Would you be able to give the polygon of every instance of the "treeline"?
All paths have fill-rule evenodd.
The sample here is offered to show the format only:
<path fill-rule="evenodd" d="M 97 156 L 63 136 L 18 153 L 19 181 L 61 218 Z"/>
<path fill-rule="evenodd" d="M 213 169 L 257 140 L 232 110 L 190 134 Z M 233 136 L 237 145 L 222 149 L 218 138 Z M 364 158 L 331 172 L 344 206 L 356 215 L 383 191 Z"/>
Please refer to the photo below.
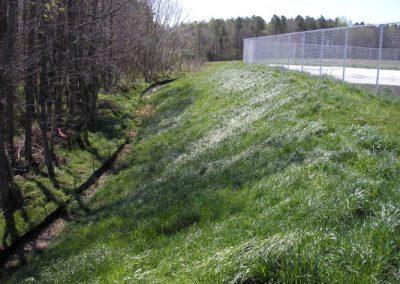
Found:
<path fill-rule="evenodd" d="M 107 92 L 114 88 L 132 84 L 138 78 L 143 78 L 149 82 L 166 73 L 179 69 L 183 63 L 184 43 L 180 35 L 179 20 L 179 11 L 173 1 L 165 0 L 0 0 L 0 183 L 1 203 L 5 218 L 13 205 L 12 191 L 14 175 L 44 166 L 49 177 L 57 188 L 57 179 L 54 168 L 58 165 L 53 149 L 55 145 L 77 141 L 84 145 L 88 144 L 88 131 L 96 130 L 97 104 L 98 93 L 102 89 Z"/>
<path fill-rule="evenodd" d="M 213 19 L 208 22 L 196 22 L 184 25 L 189 32 L 189 48 L 187 56 L 203 58 L 210 61 L 229 60 L 238 60 L 242 58 L 243 46 L 243 39 L 253 37 L 281 34 L 283 33 L 323 29 L 346 26 L 349 24 L 339 18 L 333 19 L 327 19 L 322 16 L 319 18 L 297 16 L 296 18 L 288 18 L 281 16 L 274 15 L 269 22 L 258 16 L 244 18 L 240 17 L 226 20 L 220 19 Z"/>

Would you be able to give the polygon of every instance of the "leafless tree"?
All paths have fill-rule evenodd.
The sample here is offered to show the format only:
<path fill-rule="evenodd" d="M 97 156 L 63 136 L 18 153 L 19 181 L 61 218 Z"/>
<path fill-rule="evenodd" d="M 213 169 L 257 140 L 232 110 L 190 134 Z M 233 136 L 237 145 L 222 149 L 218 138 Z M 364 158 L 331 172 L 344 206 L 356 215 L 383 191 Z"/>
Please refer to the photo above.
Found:
<path fill-rule="evenodd" d="M 0 0 L 0 189 L 2 206 L 5 217 L 12 221 L 12 217 L 7 209 L 13 207 L 12 195 L 13 173 L 19 172 L 22 167 L 26 170 L 44 166 L 51 180 L 57 186 L 55 145 L 67 137 L 71 143 L 77 142 L 85 147 L 89 145 L 88 132 L 96 129 L 98 92 L 102 89 L 107 92 L 118 86 L 132 87 L 140 78 L 150 82 L 180 68 L 184 59 L 182 52 L 184 45 L 182 30 L 179 24 L 180 10 L 175 0 Z"/>

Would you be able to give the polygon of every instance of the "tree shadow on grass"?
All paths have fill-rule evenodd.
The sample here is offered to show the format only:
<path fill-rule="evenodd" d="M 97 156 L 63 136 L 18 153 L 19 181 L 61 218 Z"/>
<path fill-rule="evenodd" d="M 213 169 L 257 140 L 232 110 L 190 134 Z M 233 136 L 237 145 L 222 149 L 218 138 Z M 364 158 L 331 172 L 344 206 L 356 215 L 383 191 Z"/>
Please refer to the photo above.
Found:
<path fill-rule="evenodd" d="M 91 214 L 92 212 L 90 208 L 89 207 L 85 205 L 84 201 L 82 199 L 82 195 L 80 194 L 75 194 L 71 197 L 74 199 L 72 200 L 76 202 L 76 203 L 80 212 L 75 212 L 73 213 L 77 214 L 83 211 L 84 215 L 87 216 Z"/>
<path fill-rule="evenodd" d="M 59 206 L 66 206 L 65 202 L 64 202 L 60 200 L 53 194 L 51 190 L 47 188 L 44 184 L 37 180 L 35 180 L 35 183 L 37 186 L 42 192 L 45 195 L 46 199 L 50 202 L 52 202 Z"/>
<path fill-rule="evenodd" d="M 10 244 L 14 244 L 18 239 L 20 237 L 17 230 L 14 215 L 15 211 L 12 209 L 8 208 L 3 210 L 3 215 L 5 222 L 5 229 L 2 242 L 3 242 L 3 248 L 7 248 Z M 18 260 L 23 265 L 27 263 L 27 261 L 26 257 L 22 251 L 18 250 L 17 249 L 17 253 L 15 256 Z M 6 261 L 9 257 L 10 256 L 6 256 L 6 259 L 2 257 L 2 261 Z"/>
<path fill-rule="evenodd" d="M 50 189 L 48 189 L 45 185 L 38 181 L 35 181 L 36 184 L 46 197 L 49 202 L 52 202 L 61 207 L 67 207 L 68 203 L 61 200 L 60 200 L 52 193 Z M 65 195 L 70 197 L 72 202 L 76 202 L 74 203 L 79 207 L 77 208 L 81 210 L 86 213 L 84 214 L 89 214 L 91 213 L 90 208 L 85 205 L 82 199 L 82 198 L 81 194 L 75 193 L 72 194 L 63 188 L 61 188 L 61 189 Z"/>
<path fill-rule="evenodd" d="M 189 85 L 180 90 L 180 92 L 186 92 L 185 97 L 173 98 L 174 91 L 170 91 L 162 92 L 161 96 L 156 98 L 162 100 L 166 98 L 171 99 L 164 105 L 165 109 L 162 109 L 160 114 L 152 117 L 148 117 L 144 118 L 144 123 L 150 128 L 159 124 L 162 120 L 170 118 L 178 117 L 188 108 L 194 103 L 195 99 Z M 76 201 L 78 205 L 90 218 L 81 218 L 75 221 L 79 224 L 84 225 L 88 222 L 95 222 L 104 217 L 109 216 L 110 210 L 116 210 L 110 215 L 128 214 L 130 213 L 119 207 L 121 204 L 126 205 L 127 202 L 133 201 L 137 198 L 132 197 L 124 201 L 106 205 L 97 210 L 87 208 L 82 200 L 81 196 L 73 196 L 74 201 Z M 200 214 L 187 209 L 187 212 L 182 212 L 182 215 L 174 222 L 168 225 L 161 225 L 157 230 L 157 234 L 162 235 L 167 235 L 170 237 L 181 231 L 193 226 L 200 221 Z M 131 219 L 140 222 L 148 216 L 152 216 L 156 213 L 154 210 L 166 210 L 175 204 L 169 200 L 164 200 L 156 205 L 156 198 L 152 202 L 155 209 L 150 212 L 146 212 L 139 210 L 136 214 L 129 217 Z M 190 207 L 192 200 L 187 192 L 175 192 L 177 202 L 184 202 Z M 101 124 L 104 127 L 97 130 L 108 135 L 119 135 L 119 133 L 112 132 L 109 128 L 115 120 L 108 120 Z M 176 176 L 171 176 L 165 184 L 171 192 L 176 188 Z M 75 249 L 65 252 L 65 256 L 78 254 L 85 245 L 85 240 Z M 62 249 L 62 242 L 49 250 L 49 256 L 59 249 Z M 183 181 L 188 186 L 192 185 L 193 181 Z M 146 194 L 146 200 L 151 200 L 151 194 Z M 151 135 L 153 131 L 151 130 L 144 135 Z M 117 169 L 113 174 L 117 175 L 120 169 Z M 38 275 L 39 269 L 33 274 Z M 50 200 L 55 198 L 50 195 L 49 198 Z M 49 191 L 43 189 L 43 191 L 49 193 Z M 110 233 L 114 229 L 110 227 Z M 134 197 L 140 198 L 139 194 Z M 121 170 L 126 169 L 125 165 Z M 95 244 L 96 239 L 92 240 Z M 129 227 L 126 229 L 135 229 Z M 161 193 L 157 190 L 157 194 Z M 148 178 L 143 176 L 143 179 Z"/>
<path fill-rule="evenodd" d="M 8 247 L 9 244 L 12 243 L 18 239 L 19 235 L 16 226 L 14 215 L 14 210 L 10 208 L 6 208 L 5 210 L 3 207 L 3 215 L 5 222 L 5 231 L 4 231 L 2 243 L 3 243 L 3 247 Z"/>
<path fill-rule="evenodd" d="M 308 154 L 295 151 L 284 159 L 272 161 L 267 157 L 260 157 L 263 146 L 258 151 L 254 151 L 250 156 L 236 162 L 225 169 L 208 174 L 203 171 L 201 163 L 198 163 L 198 172 L 182 177 L 179 172 L 168 177 L 154 187 L 144 179 L 137 182 L 144 185 L 137 192 L 125 199 L 112 203 L 100 208 L 92 214 L 91 222 L 95 222 L 90 235 L 95 236 L 108 231 L 116 232 L 115 237 L 121 239 L 112 241 L 129 246 L 129 237 L 132 233 L 150 220 L 155 220 L 153 225 L 155 233 L 149 242 L 155 242 L 158 236 L 170 238 L 195 226 L 203 220 L 199 208 L 207 208 L 208 213 L 211 217 L 207 221 L 214 220 L 220 218 L 218 207 L 224 207 L 229 204 L 229 200 L 224 200 L 223 196 L 210 196 L 199 203 L 199 197 L 204 198 L 202 191 L 206 189 L 216 190 L 227 188 L 234 190 L 241 190 L 244 186 L 253 184 L 263 178 L 285 171 L 294 165 L 304 163 L 304 157 Z M 128 221 L 116 223 L 106 221 L 111 220 L 115 217 L 119 217 Z M 81 247 L 74 252 L 70 251 L 71 255 L 77 254 L 86 247 L 84 239 Z M 102 240 L 96 238 L 91 240 L 91 245 Z M 177 213 L 173 208 L 182 205 Z M 96 226 L 97 221 L 102 226 Z M 135 210 L 129 209 L 136 206 Z M 280 151 L 277 145 L 276 151 Z M 149 233 L 153 233 L 151 227 Z M 256 159 L 257 164 L 253 163 Z"/>
<path fill-rule="evenodd" d="M 13 184 L 11 190 L 12 188 L 11 192 L 12 204 L 14 204 L 13 210 L 15 211 L 19 211 L 25 223 L 31 225 L 31 221 L 25 207 L 26 203 L 25 204 L 24 198 L 22 192 L 20 188 L 14 184 Z"/>
<path fill-rule="evenodd" d="M 51 176 L 47 173 L 43 171 L 40 171 L 39 174 L 42 177 L 50 180 L 50 181 L 55 188 L 58 189 L 60 188 L 60 185 L 56 177 L 53 177 Z"/>
<path fill-rule="evenodd" d="M 126 127 L 125 123 L 127 115 L 120 110 L 119 109 L 115 110 L 110 113 L 105 110 L 107 109 L 100 109 L 100 113 L 96 120 L 96 126 L 97 124 L 96 132 L 101 134 L 108 139 L 121 139 L 125 137 L 125 133 Z"/>
<path fill-rule="evenodd" d="M 104 157 L 102 157 L 98 150 L 98 149 L 95 148 L 91 146 L 87 146 L 85 150 L 89 153 L 96 158 L 96 160 L 100 162 L 104 162 Z"/>
<path fill-rule="evenodd" d="M 74 173 L 70 168 L 67 168 L 63 169 L 67 175 L 71 177 L 74 181 L 74 182 L 76 181 L 77 185 L 76 183 L 77 188 L 79 186 L 79 181 L 80 183 L 81 176 L 78 175 L 80 174 Z M 64 190 L 64 188 L 62 188 L 60 189 Z M 76 188 L 73 188 L 74 191 Z"/>
<path fill-rule="evenodd" d="M 26 224 L 30 225 L 31 226 L 32 225 L 27 211 L 26 210 L 24 199 L 22 192 L 20 188 L 14 184 L 13 184 L 11 188 L 11 196 L 10 194 L 11 202 L 12 206 L 10 206 L 5 210 L 3 212 L 4 217 L 6 224 L 6 226 L 8 229 L 6 234 L 11 237 L 13 236 L 17 236 L 17 230 L 15 226 L 15 222 L 14 215 L 17 211 L 20 212 L 21 216 Z"/>
<path fill-rule="evenodd" d="M 2 243 L 3 241 L 3 248 L 7 247 L 17 241 L 20 236 L 16 225 L 16 221 L 14 215 L 15 213 L 19 212 L 25 223 L 31 228 L 33 225 L 31 221 L 27 211 L 26 212 L 25 204 L 21 189 L 14 184 L 13 184 L 11 188 L 11 194 L 10 196 L 12 205 L 7 208 L 3 208 L 3 212 L 2 212 L 5 223 L 3 238 Z M 17 257 L 22 265 L 27 262 L 25 255 L 21 252 L 17 252 Z"/>

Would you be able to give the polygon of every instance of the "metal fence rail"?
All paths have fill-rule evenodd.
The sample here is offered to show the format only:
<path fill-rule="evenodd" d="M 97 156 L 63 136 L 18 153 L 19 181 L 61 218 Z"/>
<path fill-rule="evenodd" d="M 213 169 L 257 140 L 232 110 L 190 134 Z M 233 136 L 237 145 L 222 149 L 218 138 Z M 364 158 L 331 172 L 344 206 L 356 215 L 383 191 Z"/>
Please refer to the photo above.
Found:
<path fill-rule="evenodd" d="M 254 64 L 262 64 L 285 67 L 291 69 L 318 75 L 330 75 L 342 80 L 352 83 L 374 85 L 379 89 L 380 85 L 393 86 L 400 86 L 400 23 L 382 25 L 360 26 L 301 32 L 256 38 L 244 39 L 243 62 Z"/>

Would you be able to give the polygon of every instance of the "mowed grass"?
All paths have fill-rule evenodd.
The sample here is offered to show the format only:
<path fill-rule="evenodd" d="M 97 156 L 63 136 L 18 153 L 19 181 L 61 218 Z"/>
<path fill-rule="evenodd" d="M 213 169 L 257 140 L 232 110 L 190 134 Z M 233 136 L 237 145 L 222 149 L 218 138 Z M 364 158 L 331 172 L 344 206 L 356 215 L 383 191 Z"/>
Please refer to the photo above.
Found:
<path fill-rule="evenodd" d="M 377 97 L 349 85 L 298 73 L 236 63 L 211 64 L 206 70 L 185 77 L 160 90 L 157 94 L 145 99 L 146 103 L 156 108 L 155 114 L 144 122 L 134 148 L 121 172 L 111 177 L 89 205 L 92 212 L 71 224 L 61 238 L 42 254 L 31 259 L 29 264 L 7 281 L 16 283 L 25 280 L 47 283 L 239 283 L 266 282 L 367 283 L 400 281 L 400 146 L 398 138 L 400 133 L 400 104 L 398 100 Z"/>

